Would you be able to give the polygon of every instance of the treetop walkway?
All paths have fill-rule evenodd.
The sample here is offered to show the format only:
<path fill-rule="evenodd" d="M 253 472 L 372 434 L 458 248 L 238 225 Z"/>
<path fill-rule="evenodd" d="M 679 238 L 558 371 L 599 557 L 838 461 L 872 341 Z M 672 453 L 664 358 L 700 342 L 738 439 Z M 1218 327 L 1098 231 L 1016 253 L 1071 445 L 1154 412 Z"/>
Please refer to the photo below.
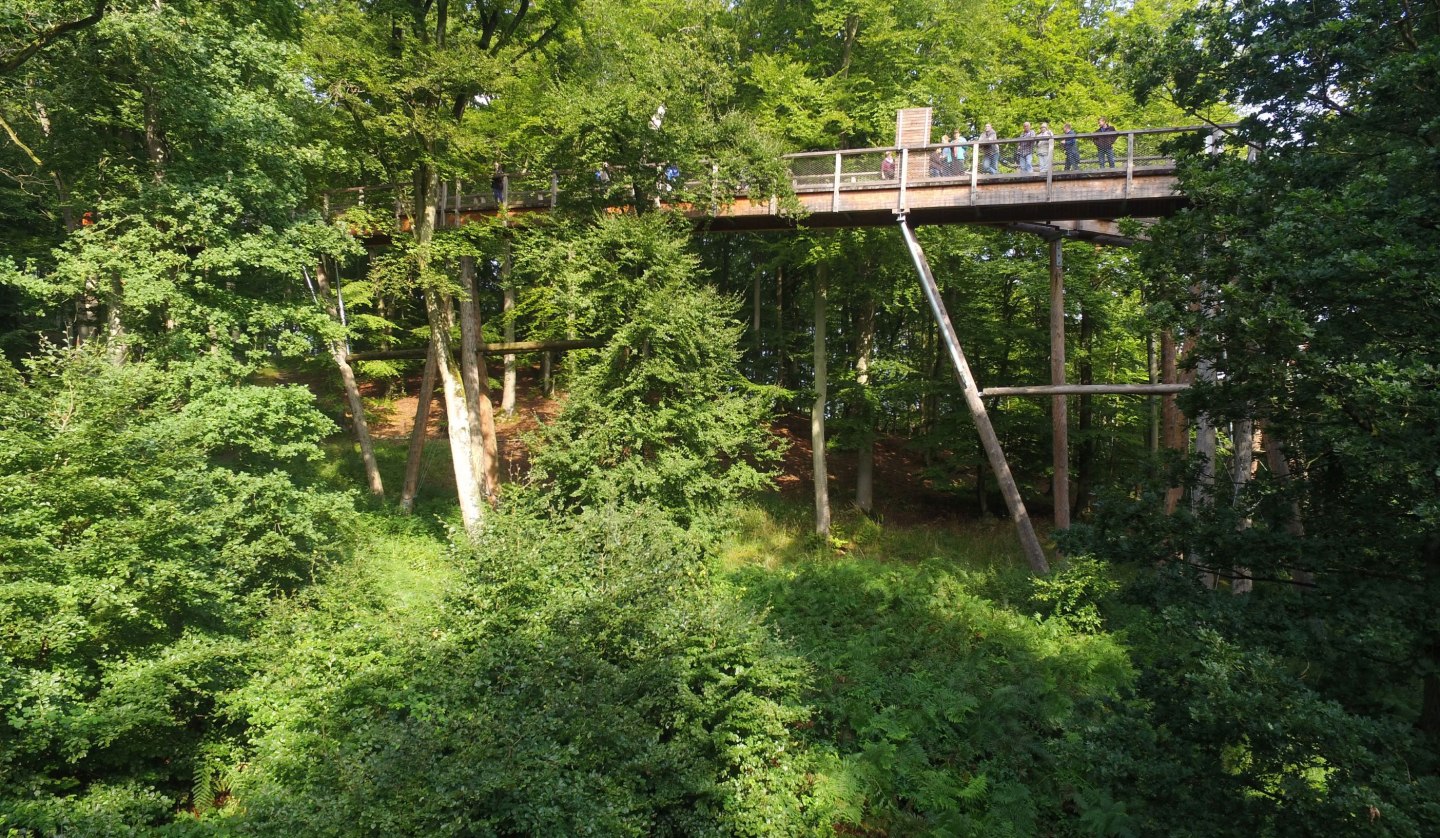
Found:
<path fill-rule="evenodd" d="M 589 173 L 500 176 L 483 191 L 455 180 L 443 184 L 434 198 L 437 224 L 453 227 L 504 213 L 508 220 L 564 207 L 564 198 L 575 195 L 577 206 L 621 208 L 654 199 L 691 216 L 703 230 L 787 230 L 796 227 L 883 227 L 897 224 L 944 342 L 993 475 L 1001 489 L 1028 562 L 1037 573 L 1048 572 L 1048 563 L 983 402 L 984 396 L 1049 396 L 1052 401 L 1053 496 L 1056 528 L 1069 527 L 1069 493 L 1067 395 L 1104 393 L 1171 397 L 1184 386 L 1176 383 L 1073 385 L 1065 380 L 1065 312 L 1062 238 L 1078 238 L 1105 244 L 1130 245 L 1113 220 L 1124 217 L 1155 218 L 1176 213 L 1187 201 L 1177 188 L 1175 148 L 1183 138 L 1202 136 L 1209 154 L 1249 150 L 1224 146 L 1223 126 L 1199 126 L 967 141 L 945 147 L 931 142 L 930 108 L 899 111 L 895 147 L 817 151 L 784 155 L 791 195 L 759 194 L 733 175 L 713 165 L 706 178 L 685 178 L 670 164 L 651 165 L 642 173 L 608 168 Z M 1051 384 L 983 389 L 975 379 L 914 226 L 946 222 L 998 226 L 1039 234 L 1049 241 Z M 325 209 L 329 214 L 355 206 L 392 207 L 400 228 L 408 228 L 411 197 L 396 187 L 362 187 L 328 194 Z M 520 343 L 502 349 L 522 352 Z"/>
<path fill-rule="evenodd" d="M 1112 221 L 1124 217 L 1150 218 L 1168 216 L 1186 205 L 1185 195 L 1178 193 L 1172 146 L 1185 137 L 1205 136 L 1209 150 L 1219 152 L 1218 129 L 1208 125 L 951 143 L 948 161 L 940 143 L 806 152 L 784 155 L 792 195 L 761 195 L 716 165 L 703 177 L 666 177 L 666 166 L 654 165 L 637 181 L 624 170 L 605 168 L 599 172 L 500 175 L 498 184 L 443 180 L 435 202 L 441 225 L 452 226 L 495 215 L 501 206 L 517 218 L 565 206 L 569 197 L 578 193 L 579 203 L 620 207 L 633 203 L 636 184 L 713 231 L 739 231 L 890 226 L 902 214 L 913 224 L 962 223 L 1001 226 L 1051 236 L 1079 238 L 1120 245 L 1130 244 Z M 408 226 L 410 188 L 380 185 L 339 190 L 327 194 L 325 211 L 332 214 L 357 206 L 392 208 L 402 229 Z"/>

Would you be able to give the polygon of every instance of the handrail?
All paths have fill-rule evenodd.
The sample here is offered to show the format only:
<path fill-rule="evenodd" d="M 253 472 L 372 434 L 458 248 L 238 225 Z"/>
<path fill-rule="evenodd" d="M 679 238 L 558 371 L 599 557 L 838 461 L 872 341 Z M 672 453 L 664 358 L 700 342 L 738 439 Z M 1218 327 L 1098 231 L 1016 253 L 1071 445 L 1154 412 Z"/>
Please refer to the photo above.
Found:
<path fill-rule="evenodd" d="M 1053 197 L 1058 177 L 1125 177 L 1124 194 L 1128 196 L 1137 173 L 1152 173 L 1173 167 L 1174 159 L 1155 138 L 1162 136 L 1228 131 L 1238 124 L 1213 124 L 1050 135 L 1046 137 L 973 138 L 947 145 L 934 142 L 912 148 L 899 146 L 796 152 L 780 156 L 789 170 L 790 188 L 797 193 L 829 192 L 832 211 L 839 211 L 844 191 L 896 188 L 895 211 L 905 212 L 908 191 L 915 186 L 968 186 L 970 204 L 988 183 L 1022 181 L 1033 177 L 1044 181 L 1047 200 Z M 485 211 L 503 205 L 516 209 L 551 209 L 560 205 L 560 177 L 585 176 L 577 171 L 504 175 L 499 200 L 492 195 L 489 181 L 470 184 L 472 191 L 466 192 L 462 181 L 454 179 L 454 191 L 437 197 L 437 211 L 442 220 L 453 212 L 457 221 L 464 212 Z M 396 202 L 396 218 L 405 217 L 401 199 L 409 185 L 384 184 L 328 190 L 321 196 L 326 213 L 358 205 L 382 206 L 390 197 Z M 721 170 L 712 162 L 708 180 L 708 201 L 700 201 L 715 211 L 725 202 L 719 192 Z M 662 195 L 675 189 L 699 184 L 666 181 L 658 190 Z M 613 176 L 623 175 L 622 169 L 605 169 Z M 657 176 L 663 177 L 663 164 L 656 163 Z"/>

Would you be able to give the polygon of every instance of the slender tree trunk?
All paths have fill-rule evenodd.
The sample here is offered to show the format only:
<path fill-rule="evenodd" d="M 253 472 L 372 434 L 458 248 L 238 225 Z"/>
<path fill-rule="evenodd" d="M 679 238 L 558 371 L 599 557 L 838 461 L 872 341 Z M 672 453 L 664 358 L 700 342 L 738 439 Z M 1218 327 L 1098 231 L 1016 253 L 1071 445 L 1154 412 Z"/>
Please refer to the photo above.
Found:
<path fill-rule="evenodd" d="M 1197 513 L 1213 503 L 1216 468 L 1217 430 L 1210 415 L 1202 412 L 1195 417 L 1196 424 L 1195 445 L 1196 453 L 1201 457 L 1201 469 L 1196 482 L 1195 491 L 1191 499 L 1191 509 Z M 1205 384 L 1214 380 L 1213 364 L 1208 358 L 1202 357 L 1197 362 L 1196 379 Z M 1217 587 L 1218 579 L 1214 573 L 1206 572 L 1201 575 L 1202 582 L 1211 589 Z M 1202 564 L 1207 561 L 1205 557 L 1192 553 L 1190 557 L 1193 564 Z"/>
<path fill-rule="evenodd" d="M 1256 462 L 1254 454 L 1261 444 L 1256 422 L 1247 419 L 1233 423 L 1233 440 L 1234 454 L 1231 470 L 1231 480 L 1233 488 L 1233 502 L 1238 508 L 1247 502 L 1246 488 L 1253 477 Z M 1232 593 L 1237 595 L 1252 592 L 1254 583 L 1248 568 L 1236 566 L 1231 586 Z M 1248 515 L 1243 515 L 1237 525 L 1238 530 L 1248 529 L 1253 523 Z"/>
<path fill-rule="evenodd" d="M 542 390 L 543 395 L 548 398 L 553 395 L 553 363 L 554 353 L 551 351 L 545 351 L 541 357 L 541 368 Z"/>
<path fill-rule="evenodd" d="M 110 293 L 106 302 L 106 355 L 110 362 L 117 366 L 123 365 L 128 357 L 127 337 L 123 321 L 124 297 L 123 281 L 117 276 L 112 276 L 110 282 Z"/>
<path fill-rule="evenodd" d="M 763 380 L 761 371 L 763 355 L 761 309 L 761 282 L 763 271 L 756 270 L 753 276 L 752 287 L 753 306 L 752 311 L 752 351 L 753 355 L 752 374 L 752 380 L 757 383 Z"/>
<path fill-rule="evenodd" d="M 479 476 L 473 464 L 471 428 L 472 418 L 457 363 L 457 356 L 451 335 L 454 313 L 449 297 L 440 293 L 430 273 L 431 249 L 436 218 L 433 196 L 438 184 L 438 175 L 427 165 L 421 164 L 415 172 L 414 227 L 417 244 L 417 268 L 423 284 L 423 293 L 436 363 L 436 372 L 441 384 L 447 419 L 447 427 L 462 523 L 468 533 L 476 535 L 483 520 L 483 495 Z"/>
<path fill-rule="evenodd" d="M 76 319 L 74 331 L 74 342 L 76 346 L 83 346 L 98 335 L 101 305 L 97 279 L 93 276 L 89 276 L 85 279 L 83 288 L 76 300 Z"/>
<path fill-rule="evenodd" d="M 1298 541 L 1304 539 L 1305 531 L 1299 501 L 1293 497 L 1292 474 L 1288 459 L 1283 449 L 1282 442 L 1270 428 L 1262 423 L 1261 430 L 1262 445 L 1265 455 L 1266 465 L 1274 479 L 1284 482 L 1291 497 L 1288 517 L 1285 523 L 1286 532 Z M 1290 573 L 1293 580 L 1301 585 L 1301 590 L 1306 590 L 1314 581 L 1313 575 L 1307 569 L 1293 568 Z"/>
<path fill-rule="evenodd" d="M 377 497 L 384 497 L 384 490 L 358 384 L 352 368 L 347 359 L 348 348 L 342 337 L 330 341 L 330 350 L 340 374 L 352 416 L 354 430 L 360 449 L 369 491 Z M 340 322 L 334 294 L 326 268 L 323 262 L 316 267 L 315 280 L 326 309 L 332 320 Z"/>
<path fill-rule="evenodd" d="M 480 478 L 482 495 L 493 505 L 498 497 L 499 486 L 498 449 L 495 430 L 493 404 L 491 400 L 485 361 L 479 350 L 481 328 L 475 272 L 474 256 L 460 256 L 460 277 L 463 299 L 459 302 L 462 342 L 461 369 L 468 405 L 476 422 L 470 427 L 473 446 L 472 461 Z"/>
<path fill-rule="evenodd" d="M 433 341 L 426 358 L 419 391 L 414 425 L 409 442 L 404 480 L 399 506 L 401 511 L 408 514 L 413 510 L 415 499 L 418 493 L 422 462 L 422 455 L 427 432 L 436 375 L 436 359 Z"/>
<path fill-rule="evenodd" d="M 513 312 L 516 302 L 516 293 L 512 283 L 512 244 L 508 234 L 504 240 L 504 250 L 500 267 L 500 279 L 503 290 L 503 331 L 505 342 L 514 343 L 516 333 Z M 513 416 L 515 410 L 517 381 L 516 354 L 508 353 L 503 356 L 503 386 L 501 410 L 507 418 Z"/>
<path fill-rule="evenodd" d="M 823 536 L 829 536 L 831 524 L 831 512 L 828 491 L 828 478 L 825 445 L 825 412 L 827 393 L 826 308 L 828 290 L 827 285 L 827 266 L 822 261 L 816 268 L 814 299 L 814 364 L 816 397 L 812 407 L 811 424 L 812 455 L 814 475 L 816 520 L 816 533 Z"/>
<path fill-rule="evenodd" d="M 776 345 L 777 362 L 775 382 L 777 386 L 785 387 L 787 378 L 786 371 L 787 363 L 786 340 L 784 322 L 784 271 L 783 266 L 776 266 Z"/>
<path fill-rule="evenodd" d="M 861 393 L 860 416 L 864 423 L 857 451 L 856 492 L 856 506 L 868 515 L 873 509 L 873 486 L 875 431 L 875 418 L 869 406 L 868 397 L 870 363 L 875 339 L 875 300 L 868 297 L 862 305 L 857 333 L 856 381 Z"/>

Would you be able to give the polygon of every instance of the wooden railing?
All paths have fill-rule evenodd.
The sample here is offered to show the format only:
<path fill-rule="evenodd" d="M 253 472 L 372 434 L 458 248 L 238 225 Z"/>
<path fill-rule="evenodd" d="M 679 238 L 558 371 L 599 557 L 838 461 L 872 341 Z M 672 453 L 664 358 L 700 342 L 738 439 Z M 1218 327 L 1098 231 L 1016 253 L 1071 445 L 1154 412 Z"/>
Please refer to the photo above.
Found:
<path fill-rule="evenodd" d="M 1073 179 L 1125 178 L 1127 186 L 1134 176 L 1172 171 L 1176 159 L 1166 145 L 1184 135 L 1206 135 L 1205 146 L 1212 153 L 1247 153 L 1246 146 L 1224 142 L 1227 125 L 1178 127 L 1061 135 L 1039 138 L 1007 138 L 986 142 L 974 139 L 944 147 L 937 143 L 918 148 L 870 148 L 807 152 L 784 155 L 790 174 L 789 185 L 796 194 L 832 193 L 832 212 L 841 210 L 841 193 L 859 190 L 898 189 L 897 210 L 906 207 L 905 193 L 912 188 L 969 186 L 972 198 L 987 186 L 1042 180 L 1048 185 Z M 495 211 L 502 205 L 512 210 L 544 210 L 560 205 L 562 175 L 503 175 L 498 190 L 488 181 L 481 185 L 454 180 L 443 181 L 435 204 L 442 218 Z M 666 179 L 664 166 L 653 167 L 657 196 L 675 194 L 694 207 L 706 202 L 713 214 L 733 199 L 748 195 L 745 188 L 721 190 L 721 171 L 713 166 L 704 179 Z M 374 207 L 405 218 L 409 210 L 408 188 L 380 185 L 334 190 L 324 195 L 324 209 L 328 216 L 355 207 Z M 623 185 L 627 172 L 613 168 L 583 176 L 568 175 L 563 179 L 582 187 L 592 201 L 596 193 L 627 191 Z"/>

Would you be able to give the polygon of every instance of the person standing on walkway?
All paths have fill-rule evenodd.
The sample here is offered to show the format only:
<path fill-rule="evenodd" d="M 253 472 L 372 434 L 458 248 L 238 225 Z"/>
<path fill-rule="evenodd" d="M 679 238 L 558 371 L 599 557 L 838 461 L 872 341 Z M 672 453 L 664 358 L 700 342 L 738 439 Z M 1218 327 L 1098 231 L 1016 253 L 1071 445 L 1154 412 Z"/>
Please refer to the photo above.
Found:
<path fill-rule="evenodd" d="M 1042 121 L 1039 128 L 1036 132 L 1037 166 L 1039 172 L 1048 172 L 1051 164 L 1053 141 L 1053 134 L 1047 122 Z"/>
<path fill-rule="evenodd" d="M 979 138 L 982 144 L 981 149 L 983 156 L 982 172 L 988 174 L 998 174 L 998 164 L 999 148 L 996 142 L 998 136 L 991 123 L 986 123 L 984 129 Z"/>
<path fill-rule="evenodd" d="M 881 177 L 887 180 L 896 178 L 896 162 L 892 151 L 886 151 L 881 162 Z"/>
<path fill-rule="evenodd" d="M 942 160 L 941 174 L 946 177 L 952 176 L 954 174 L 952 141 L 950 135 L 947 133 L 942 135 L 940 148 Z"/>
<path fill-rule="evenodd" d="M 493 198 L 497 207 L 503 206 L 507 198 L 507 179 L 501 164 L 497 161 L 494 165 L 491 182 Z"/>
<path fill-rule="evenodd" d="M 953 138 L 953 156 L 955 163 L 956 175 L 964 174 L 966 169 L 966 140 L 962 131 L 957 130 Z"/>
<path fill-rule="evenodd" d="M 1063 126 L 1062 134 L 1065 138 L 1063 142 L 1065 154 L 1065 171 L 1079 170 L 1080 160 L 1078 142 L 1075 129 L 1067 121 Z"/>
<path fill-rule="evenodd" d="M 1099 117 L 1096 131 L 1097 135 L 1094 139 L 1098 155 L 1098 166 L 1112 168 L 1116 166 L 1113 147 L 1116 140 L 1117 129 L 1110 125 L 1104 117 Z"/>
<path fill-rule="evenodd" d="M 1033 158 L 1036 134 L 1028 121 L 1023 123 L 1022 130 L 1020 136 L 1021 140 L 1017 146 L 1017 156 L 1019 169 L 1026 174 L 1033 171 Z"/>

